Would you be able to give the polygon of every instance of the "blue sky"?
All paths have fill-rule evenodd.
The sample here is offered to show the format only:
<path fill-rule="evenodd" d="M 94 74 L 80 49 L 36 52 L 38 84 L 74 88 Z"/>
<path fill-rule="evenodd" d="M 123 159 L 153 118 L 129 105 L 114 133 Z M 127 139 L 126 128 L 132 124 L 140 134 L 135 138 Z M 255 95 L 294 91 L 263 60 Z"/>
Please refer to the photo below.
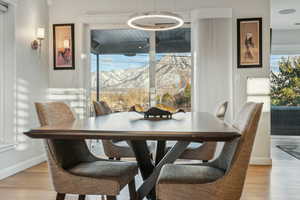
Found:
<path fill-rule="evenodd" d="M 275 72 L 279 72 L 278 63 L 279 61 L 282 57 L 282 55 L 273 55 L 272 54 L 270 63 L 271 67 L 271 71 Z"/>
<path fill-rule="evenodd" d="M 271 71 L 275 72 L 279 72 L 279 66 L 278 64 L 281 58 L 286 57 L 284 58 L 296 56 L 300 56 L 300 55 L 273 55 L 272 54 L 270 63 L 271 67 Z"/>
<path fill-rule="evenodd" d="M 114 55 L 100 55 L 100 61 L 99 59 L 100 66 L 100 70 L 103 71 L 108 71 L 122 69 L 136 68 L 140 67 L 145 66 L 149 63 L 149 55 L 147 54 L 138 54 L 135 56 L 116 55 L 118 54 Z M 96 56 L 92 54 L 91 53 L 92 59 L 92 72 L 96 72 Z M 157 58 L 159 59 L 164 55 L 157 55 Z"/>
<path fill-rule="evenodd" d="M 145 66 L 149 63 L 149 55 L 147 54 L 138 54 L 135 56 L 128 56 L 116 54 L 112 55 L 100 55 L 100 70 L 103 71 L 108 71 L 122 69 L 136 68 L 140 67 Z M 279 60 L 283 57 L 287 57 L 292 56 L 294 55 L 272 55 L 271 58 L 271 70 L 274 72 L 279 72 L 278 65 Z M 92 69 L 92 73 L 96 71 L 96 56 L 93 54 L 91 54 Z M 157 59 L 161 59 L 162 58 L 164 54 L 157 54 Z"/>
<path fill-rule="evenodd" d="M 135 56 L 127 56 L 119 54 L 110 54 L 108 55 L 100 55 L 100 61 L 99 59 L 100 67 L 100 71 L 109 71 L 123 69 L 136 68 L 140 67 L 145 66 L 149 63 L 149 54 L 138 54 Z M 94 72 L 96 71 L 96 55 L 91 53 L 91 57 L 92 67 L 91 71 Z M 156 55 L 157 60 L 160 60 L 166 54 L 160 53 Z M 185 55 L 189 55 L 189 53 L 178 53 L 176 54 L 184 56 Z"/>

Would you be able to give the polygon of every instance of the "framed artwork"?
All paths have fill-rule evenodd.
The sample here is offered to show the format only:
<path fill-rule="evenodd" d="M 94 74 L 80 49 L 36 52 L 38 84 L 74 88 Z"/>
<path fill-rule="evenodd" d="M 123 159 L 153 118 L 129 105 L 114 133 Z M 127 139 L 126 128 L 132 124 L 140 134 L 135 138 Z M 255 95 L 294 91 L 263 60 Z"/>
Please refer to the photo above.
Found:
<path fill-rule="evenodd" d="M 75 52 L 74 31 L 74 24 L 54 24 L 53 27 L 53 48 L 54 66 L 54 70 L 74 70 L 75 68 Z"/>
<path fill-rule="evenodd" d="M 238 39 L 237 38 L 238 44 L 238 68 L 253 68 L 262 67 L 262 18 L 249 18 L 247 19 L 238 19 L 237 22 L 237 31 L 238 31 L 237 35 Z"/>

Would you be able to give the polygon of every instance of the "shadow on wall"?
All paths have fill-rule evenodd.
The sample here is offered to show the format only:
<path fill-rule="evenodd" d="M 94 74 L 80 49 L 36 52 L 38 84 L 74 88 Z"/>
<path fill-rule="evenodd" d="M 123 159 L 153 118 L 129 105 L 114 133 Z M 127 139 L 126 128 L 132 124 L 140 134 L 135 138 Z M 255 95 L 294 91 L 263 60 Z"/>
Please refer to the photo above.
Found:
<path fill-rule="evenodd" d="M 27 149 L 29 145 L 28 144 L 27 137 L 22 133 L 25 131 L 29 129 L 30 124 L 29 120 L 30 116 L 30 106 L 31 102 L 29 100 L 29 96 L 28 85 L 29 85 L 28 81 L 22 79 L 18 79 L 17 81 L 16 92 L 16 100 L 17 98 L 15 113 L 15 127 L 16 134 L 15 132 L 16 137 L 15 139 L 17 144 L 16 146 L 16 150 L 19 151 L 23 151 Z"/>
<path fill-rule="evenodd" d="M 88 99 L 87 94 L 85 89 L 81 88 L 50 88 L 48 91 L 48 97 L 49 101 L 62 101 L 68 104 L 76 114 L 78 118 L 82 119 L 83 118 L 88 115 L 87 114 L 87 105 Z"/>

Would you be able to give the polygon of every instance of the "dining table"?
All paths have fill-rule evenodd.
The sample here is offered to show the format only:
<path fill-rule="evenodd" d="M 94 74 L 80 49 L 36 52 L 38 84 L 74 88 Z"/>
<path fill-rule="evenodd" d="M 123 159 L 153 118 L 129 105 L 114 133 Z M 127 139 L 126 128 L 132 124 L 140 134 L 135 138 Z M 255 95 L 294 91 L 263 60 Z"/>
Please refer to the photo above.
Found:
<path fill-rule="evenodd" d="M 152 200 L 156 199 L 155 190 L 155 185 L 161 169 L 165 164 L 174 163 L 185 150 L 191 142 L 225 142 L 237 139 L 241 136 L 240 131 L 232 126 L 219 119 L 212 114 L 205 112 L 190 112 L 173 114 L 172 118 L 146 118 L 138 113 L 134 112 L 119 112 L 106 115 L 81 119 L 77 119 L 73 121 L 50 126 L 45 126 L 31 129 L 23 134 L 32 138 L 43 139 L 71 139 L 69 140 L 81 139 L 126 140 L 131 147 L 135 155 L 138 166 L 140 170 L 143 182 L 137 190 L 137 199 L 141 200 L 146 197 Z M 149 140 L 157 142 L 156 155 L 155 161 L 151 156 L 147 144 Z M 170 150 L 166 152 L 166 141 L 176 141 Z"/>

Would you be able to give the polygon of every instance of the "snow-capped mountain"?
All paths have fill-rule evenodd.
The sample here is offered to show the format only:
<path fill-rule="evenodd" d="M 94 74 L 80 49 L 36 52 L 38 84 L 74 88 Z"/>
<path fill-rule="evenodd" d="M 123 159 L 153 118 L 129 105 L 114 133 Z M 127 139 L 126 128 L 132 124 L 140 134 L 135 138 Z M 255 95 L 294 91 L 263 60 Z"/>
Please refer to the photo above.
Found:
<path fill-rule="evenodd" d="M 156 87 L 159 88 L 173 87 L 184 88 L 186 83 L 190 81 L 191 71 L 191 57 L 185 56 L 176 56 L 168 55 L 161 58 L 156 65 L 156 77 L 155 75 L 156 83 Z M 149 65 L 137 68 L 115 70 L 111 71 L 100 71 L 100 80 L 101 90 L 119 90 L 133 88 L 149 88 Z M 96 88 L 96 71 L 92 75 L 92 82 L 93 88 Z"/>

